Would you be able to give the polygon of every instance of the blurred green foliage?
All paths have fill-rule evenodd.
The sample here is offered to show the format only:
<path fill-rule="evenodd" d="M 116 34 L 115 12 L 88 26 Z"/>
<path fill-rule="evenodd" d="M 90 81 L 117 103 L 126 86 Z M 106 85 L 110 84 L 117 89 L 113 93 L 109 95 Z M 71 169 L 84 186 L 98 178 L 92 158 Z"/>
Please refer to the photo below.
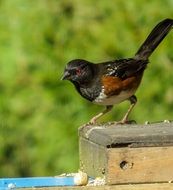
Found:
<path fill-rule="evenodd" d="M 163 19 L 169 17 L 173 17 L 173 0 L 135 0 L 131 1 L 121 0 L 103 1 L 85 0 L 10 0 L 0 0 L 0 101 L 0 177 L 34 176 L 55 175 L 65 172 L 70 172 L 77 171 L 78 167 L 78 127 L 86 122 L 95 114 L 104 108 L 90 103 L 80 97 L 69 82 L 60 80 L 65 64 L 72 59 L 77 58 L 82 58 L 90 61 L 98 62 L 133 56 L 141 44 L 154 26 Z M 151 63 L 145 73 L 142 84 L 137 93 L 139 102 L 130 117 L 142 124 L 145 120 L 154 121 L 168 119 L 173 119 L 172 113 L 173 105 L 173 35 L 171 32 L 155 52 L 150 59 Z M 104 117 L 101 121 L 116 120 L 120 119 L 129 105 L 128 102 L 119 105 L 109 114 Z"/>

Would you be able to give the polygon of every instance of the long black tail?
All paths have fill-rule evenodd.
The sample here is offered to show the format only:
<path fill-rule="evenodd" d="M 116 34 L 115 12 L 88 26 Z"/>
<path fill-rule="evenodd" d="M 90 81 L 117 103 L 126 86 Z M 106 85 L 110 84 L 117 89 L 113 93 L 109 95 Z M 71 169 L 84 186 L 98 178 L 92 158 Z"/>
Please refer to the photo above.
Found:
<path fill-rule="evenodd" d="M 147 38 L 141 46 L 135 55 L 135 59 L 143 60 L 147 60 L 152 53 L 169 32 L 171 29 L 173 25 L 173 19 L 165 19 L 155 26 L 155 27 L 151 32 Z"/>

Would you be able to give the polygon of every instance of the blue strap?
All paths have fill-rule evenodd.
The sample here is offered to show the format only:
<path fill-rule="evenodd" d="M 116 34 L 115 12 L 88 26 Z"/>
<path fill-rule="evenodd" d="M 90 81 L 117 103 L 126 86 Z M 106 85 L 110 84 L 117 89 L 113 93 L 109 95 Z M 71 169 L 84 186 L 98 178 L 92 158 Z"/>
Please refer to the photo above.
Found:
<path fill-rule="evenodd" d="M 29 177 L 25 178 L 0 178 L 0 190 L 7 190 L 21 188 L 41 187 L 46 187 L 63 186 L 74 186 L 74 177 Z"/>

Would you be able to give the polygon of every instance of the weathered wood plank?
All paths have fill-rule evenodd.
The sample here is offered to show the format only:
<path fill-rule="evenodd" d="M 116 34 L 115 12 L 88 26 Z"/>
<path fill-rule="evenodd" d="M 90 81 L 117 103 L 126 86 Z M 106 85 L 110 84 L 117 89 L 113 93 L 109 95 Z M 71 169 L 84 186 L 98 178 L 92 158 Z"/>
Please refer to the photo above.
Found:
<path fill-rule="evenodd" d="M 167 182 L 173 180 L 173 123 L 154 123 L 156 124 L 144 125 L 123 125 L 107 127 L 101 126 L 95 126 L 91 128 L 91 126 L 86 127 L 80 130 L 80 162 L 81 170 L 85 172 L 92 177 L 101 177 L 105 176 L 106 184 L 117 184 L 140 183 L 148 183 Z"/>
<path fill-rule="evenodd" d="M 165 123 L 164 122 L 160 123 L 157 123 L 145 125 L 135 125 L 137 124 L 110 126 L 88 126 L 81 129 L 79 131 L 80 136 L 81 136 L 97 144 L 107 147 L 125 147 L 129 146 L 133 147 L 150 146 L 164 146 L 173 145 L 173 122 L 169 123 Z"/>
<path fill-rule="evenodd" d="M 119 185 L 103 186 L 89 186 L 73 187 L 64 187 L 42 188 L 30 188 L 20 189 L 23 190 L 34 190 L 32 189 L 39 190 L 173 190 L 173 184 L 169 183 L 156 183 L 152 184 L 143 184 L 127 185 Z"/>
<path fill-rule="evenodd" d="M 106 171 L 105 172 L 107 165 L 107 156 L 105 152 L 106 152 L 106 148 L 102 146 L 100 146 L 96 144 L 89 141 L 88 140 L 81 137 L 79 143 L 80 143 L 79 145 L 80 169 L 82 171 L 87 171 L 87 174 L 90 176 L 99 177 L 103 177 Z"/>
<path fill-rule="evenodd" d="M 173 179 L 173 147 L 146 147 L 142 148 L 120 148 L 108 149 L 108 161 L 107 170 L 108 172 L 106 176 L 106 180 L 108 184 L 131 183 L 144 183 L 161 182 L 165 182 L 172 181 Z"/>
<path fill-rule="evenodd" d="M 163 147 L 149 147 L 131 148 L 127 147 L 119 148 L 107 148 L 92 142 L 88 140 L 81 137 L 80 140 L 80 169 L 85 172 L 92 177 L 106 177 L 106 184 L 114 184 L 137 183 L 143 183 L 164 182 L 173 181 L 173 146 Z"/>

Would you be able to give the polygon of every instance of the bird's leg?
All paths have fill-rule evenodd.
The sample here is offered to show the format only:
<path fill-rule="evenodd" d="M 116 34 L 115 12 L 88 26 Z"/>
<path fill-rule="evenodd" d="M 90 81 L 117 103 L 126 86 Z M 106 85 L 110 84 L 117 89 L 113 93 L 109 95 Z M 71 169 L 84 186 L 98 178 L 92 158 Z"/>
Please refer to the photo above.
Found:
<path fill-rule="evenodd" d="M 137 102 L 137 99 L 135 95 L 134 95 L 130 97 L 129 100 L 131 104 L 129 108 L 123 118 L 120 122 L 117 122 L 123 124 L 128 122 L 128 117 L 134 107 Z"/>
<path fill-rule="evenodd" d="M 96 122 L 99 118 L 107 113 L 112 110 L 113 106 L 111 105 L 109 105 L 105 107 L 107 108 L 100 113 L 95 116 L 90 120 L 89 124 L 95 124 Z"/>

